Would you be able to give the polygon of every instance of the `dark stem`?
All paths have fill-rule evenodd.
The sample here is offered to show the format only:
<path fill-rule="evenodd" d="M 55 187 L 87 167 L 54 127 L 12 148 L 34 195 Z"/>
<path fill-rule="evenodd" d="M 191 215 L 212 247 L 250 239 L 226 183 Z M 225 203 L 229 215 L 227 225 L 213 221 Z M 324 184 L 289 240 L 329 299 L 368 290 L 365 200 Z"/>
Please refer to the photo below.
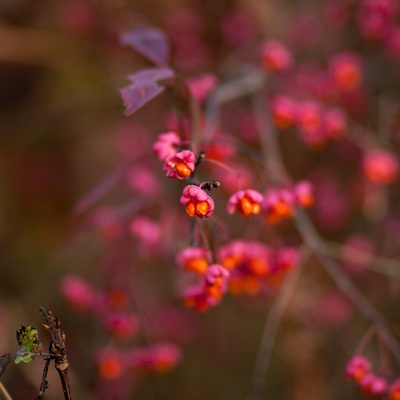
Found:
<path fill-rule="evenodd" d="M 45 392 L 45 391 L 48 387 L 48 383 L 47 378 L 49 366 L 51 361 L 51 357 L 48 357 L 45 364 L 42 375 L 42 380 L 41 382 L 39 396 L 38 394 L 37 400 L 41 400 L 44 398 Z"/>
<path fill-rule="evenodd" d="M 51 335 L 52 339 L 50 343 L 49 352 L 55 363 L 55 367 L 59 375 L 63 390 L 65 400 L 72 400 L 72 396 L 69 379 L 68 370 L 69 363 L 67 359 L 65 341 L 65 335 L 60 328 L 61 324 L 59 319 L 53 315 L 51 311 L 47 310 L 43 307 L 39 307 L 39 310 L 46 320 L 46 324 L 43 324 L 43 327 L 48 330 Z"/>

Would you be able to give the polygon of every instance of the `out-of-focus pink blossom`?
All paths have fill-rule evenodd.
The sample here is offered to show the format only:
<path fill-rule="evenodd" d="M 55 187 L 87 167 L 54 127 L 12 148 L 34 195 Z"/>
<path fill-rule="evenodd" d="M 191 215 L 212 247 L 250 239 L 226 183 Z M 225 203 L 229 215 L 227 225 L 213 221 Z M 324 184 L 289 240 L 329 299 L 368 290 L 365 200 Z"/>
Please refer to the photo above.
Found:
<path fill-rule="evenodd" d="M 222 36 L 224 40 L 228 45 L 232 46 L 236 46 L 244 44 L 248 41 L 254 37 L 255 31 L 255 22 L 251 16 L 247 14 L 242 10 L 235 10 L 225 14 L 222 20 L 221 27 Z"/>
<path fill-rule="evenodd" d="M 318 226 L 321 230 L 328 231 L 334 231 L 343 228 L 348 221 L 352 210 L 348 190 L 339 183 L 335 177 L 325 171 L 316 171 L 322 173 L 314 182 L 315 203 L 313 209 L 313 215 Z"/>
<path fill-rule="evenodd" d="M 293 189 L 293 193 L 295 197 L 296 203 L 303 207 L 311 207 L 314 203 L 314 192 L 313 185 L 308 181 L 300 181 L 295 184 L 295 185 Z"/>
<path fill-rule="evenodd" d="M 362 82 L 363 74 L 362 63 L 359 55 L 351 52 L 344 52 L 333 55 L 329 62 L 329 70 L 331 75 L 337 84 L 343 91 L 348 92 L 354 91 L 360 87 Z"/>
<path fill-rule="evenodd" d="M 384 45 L 384 49 L 389 58 L 394 61 L 399 62 L 400 62 L 400 26 L 395 26 L 390 29 L 387 34 L 385 38 Z"/>
<path fill-rule="evenodd" d="M 123 375 L 124 366 L 122 354 L 118 350 L 111 348 L 104 348 L 99 351 L 97 357 L 97 362 L 100 375 L 103 379 L 110 380 L 114 380 L 119 378 Z"/>
<path fill-rule="evenodd" d="M 251 189 L 241 190 L 235 193 L 229 198 L 227 206 L 227 213 L 232 214 L 236 211 L 240 212 L 244 216 L 252 215 L 256 215 L 260 213 L 261 209 L 261 204 L 263 200 L 262 194 L 254 190 Z"/>
<path fill-rule="evenodd" d="M 361 33 L 364 38 L 371 40 L 382 40 L 386 35 L 396 16 L 396 12 L 398 7 L 396 0 L 363 0 L 357 14 L 357 22 Z"/>
<path fill-rule="evenodd" d="M 346 297 L 342 293 L 338 292 L 334 292 L 326 295 L 319 299 L 316 305 L 315 313 L 319 321 L 323 322 L 329 326 L 341 326 L 349 321 L 353 314 L 353 308 Z"/>
<path fill-rule="evenodd" d="M 160 243 L 161 235 L 161 227 L 159 223 L 153 220 L 143 216 L 140 216 L 133 219 L 130 225 L 129 229 L 131 234 L 136 237 L 140 239 L 145 245 L 150 246 L 154 246 Z"/>
<path fill-rule="evenodd" d="M 218 81 L 217 77 L 213 74 L 206 74 L 193 78 L 188 81 L 188 85 L 192 95 L 199 103 L 203 103 L 212 90 L 218 85 Z"/>
<path fill-rule="evenodd" d="M 160 160 L 164 161 L 168 157 L 173 155 L 177 153 L 178 149 L 181 144 L 181 141 L 179 137 L 176 132 L 167 132 L 159 135 L 157 140 L 153 146 L 153 150 L 157 155 Z"/>
<path fill-rule="evenodd" d="M 218 303 L 216 299 L 212 297 L 204 290 L 204 286 L 199 284 L 200 285 L 191 286 L 185 289 L 183 294 L 183 298 L 185 305 L 189 308 L 195 309 L 200 312 L 205 312 L 210 306 L 214 306 Z"/>
<path fill-rule="evenodd" d="M 94 289 L 89 285 L 81 278 L 75 275 L 67 275 L 62 278 L 60 285 L 60 289 L 61 293 L 66 300 L 71 306 L 80 311 L 87 311 L 92 310 L 95 305 L 97 295 Z"/>
<path fill-rule="evenodd" d="M 176 178 L 182 180 L 188 178 L 194 170 L 195 166 L 195 156 L 193 152 L 189 150 L 184 150 L 167 157 L 164 165 L 163 170 L 166 174 L 168 178 Z"/>
<path fill-rule="evenodd" d="M 128 186 L 133 190 L 146 197 L 153 197 L 157 196 L 160 190 L 159 182 L 153 171 L 143 166 L 136 165 L 128 170 L 126 174 L 126 181 Z"/>
<path fill-rule="evenodd" d="M 151 346 L 134 348 L 125 355 L 126 364 L 129 368 L 142 370 L 148 372 L 165 373 L 170 371 L 177 365 L 181 358 L 181 351 L 177 346 L 171 343 L 158 343 Z"/>
<path fill-rule="evenodd" d="M 209 265 L 209 261 L 211 257 L 210 253 L 207 249 L 200 247 L 189 247 L 179 252 L 176 257 L 177 264 L 182 268 L 184 268 L 189 271 L 194 271 L 202 276 L 205 273 Z"/>
<path fill-rule="evenodd" d="M 261 49 L 261 54 L 262 64 L 264 68 L 268 71 L 273 72 L 279 72 L 286 71 L 292 67 L 293 61 L 292 55 L 288 48 L 284 44 L 279 41 L 275 40 L 269 40 L 264 42 Z"/>
<path fill-rule="evenodd" d="M 195 185 L 189 185 L 184 188 L 182 195 L 180 199 L 180 204 L 185 205 L 187 214 L 192 217 L 197 216 L 200 218 L 209 218 L 214 210 L 215 206 L 213 199 L 203 190 L 199 187 Z"/>
<path fill-rule="evenodd" d="M 358 382 L 358 385 L 362 391 L 366 396 L 376 397 L 385 395 L 388 390 L 388 382 L 384 378 L 373 373 L 369 373 L 361 378 Z"/>
<path fill-rule="evenodd" d="M 290 218 L 294 212 L 295 198 L 293 194 L 290 190 L 283 188 L 270 188 L 265 192 L 262 207 L 265 213 L 266 221 L 270 223 L 277 223 L 283 219 Z"/>
<path fill-rule="evenodd" d="M 345 113 L 341 108 L 335 107 L 336 108 L 331 108 L 327 110 L 323 113 L 323 120 L 324 128 L 326 136 L 332 139 L 341 139 L 346 134 L 347 128 L 347 117 Z"/>
<path fill-rule="evenodd" d="M 397 179 L 399 171 L 399 163 L 397 159 L 391 152 L 382 150 L 373 150 L 366 153 L 363 158 L 362 165 L 363 172 L 366 178 L 371 182 L 379 184 L 388 184 L 392 183 Z"/>
<path fill-rule="evenodd" d="M 371 364 L 368 359 L 362 356 L 357 355 L 352 357 L 349 361 L 346 366 L 345 372 L 347 377 L 357 382 L 370 373 L 372 369 Z"/>
<path fill-rule="evenodd" d="M 320 103 L 316 101 L 310 100 L 298 104 L 297 115 L 297 125 L 299 129 L 301 135 L 305 143 L 310 146 L 318 146 L 325 142 L 326 138 L 323 125 L 323 109 Z"/>
<path fill-rule="evenodd" d="M 280 95 L 282 96 L 277 96 L 272 99 L 271 103 L 271 107 L 272 117 L 276 126 L 280 129 L 286 129 L 292 126 L 296 119 L 297 107 L 296 102 L 289 97 Z"/>
<path fill-rule="evenodd" d="M 91 222 L 94 228 L 102 239 L 108 241 L 112 241 L 117 239 L 121 236 L 122 232 L 122 228 L 121 223 L 118 218 L 117 211 L 114 207 L 110 206 L 101 206 L 94 210 L 91 216 Z"/>
<path fill-rule="evenodd" d="M 388 397 L 389 395 L 389 400 L 399 400 L 400 398 L 400 380 L 398 377 L 397 379 L 393 381 L 391 385 L 390 384 L 389 392 Z"/>
<path fill-rule="evenodd" d="M 123 313 L 118 313 L 112 312 L 105 316 L 103 321 L 105 329 L 116 338 L 124 341 L 132 339 L 135 336 L 139 329 L 139 323 L 138 319 L 135 315 L 131 314 Z"/>

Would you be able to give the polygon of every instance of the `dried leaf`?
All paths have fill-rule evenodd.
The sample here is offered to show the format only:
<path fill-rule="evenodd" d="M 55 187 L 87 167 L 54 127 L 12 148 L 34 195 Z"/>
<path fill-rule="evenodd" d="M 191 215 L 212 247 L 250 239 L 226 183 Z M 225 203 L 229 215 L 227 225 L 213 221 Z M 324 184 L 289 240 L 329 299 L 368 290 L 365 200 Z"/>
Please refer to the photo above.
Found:
<path fill-rule="evenodd" d="M 8 353 L 1 356 L 0 357 L 0 377 L 2 376 L 5 371 L 7 366 L 9 363 L 11 358 L 10 353 Z"/>
<path fill-rule="evenodd" d="M 125 117 L 132 114 L 152 99 L 159 95 L 165 88 L 158 83 L 159 81 L 171 78 L 174 76 L 174 72 L 168 68 L 149 68 L 128 76 L 128 79 L 134 82 L 124 88 L 120 89 L 120 93 L 126 108 L 124 112 Z"/>
<path fill-rule="evenodd" d="M 121 44 L 130 46 L 140 54 L 160 67 L 165 67 L 168 63 L 170 52 L 170 46 L 165 33 L 161 30 L 153 28 L 138 28 L 121 35 Z"/>

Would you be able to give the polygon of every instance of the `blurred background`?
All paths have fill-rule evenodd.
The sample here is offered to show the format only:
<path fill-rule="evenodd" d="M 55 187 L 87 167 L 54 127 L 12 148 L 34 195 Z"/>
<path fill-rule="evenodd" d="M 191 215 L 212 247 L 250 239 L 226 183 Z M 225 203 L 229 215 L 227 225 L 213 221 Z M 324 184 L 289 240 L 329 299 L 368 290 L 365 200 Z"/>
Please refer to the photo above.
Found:
<path fill-rule="evenodd" d="M 157 190 L 160 166 L 145 158 L 141 165 L 152 172 L 148 175 L 131 162 L 145 156 L 158 134 L 166 130 L 169 106 L 167 95 L 162 95 L 130 118 L 122 117 L 123 105 L 118 90 L 127 84 L 126 76 L 151 64 L 118 41 L 121 33 L 138 26 L 154 26 L 166 30 L 172 42 L 172 65 L 184 78 L 211 72 L 224 82 L 258 60 L 258 48 L 265 37 L 281 38 L 294 47 L 300 58 L 323 59 L 330 51 L 343 47 L 367 53 L 374 62 L 380 60 L 372 46 L 363 44 L 355 33 L 357 23 L 351 18 L 342 25 L 321 24 L 320 17 L 328 8 L 340 20 L 340 7 L 334 12 L 333 2 L 310 1 L 224 0 L 215 1 L 163 0 L 130 1 L 126 0 L 0 0 L 0 354 L 17 352 L 15 332 L 22 324 L 40 327 L 42 321 L 37 308 L 44 305 L 59 316 L 66 333 L 73 391 L 76 399 L 213 399 L 244 400 L 249 395 L 254 365 L 266 317 L 275 294 L 225 298 L 222 304 L 203 315 L 184 308 L 177 289 L 183 286 L 173 264 L 176 244 L 183 248 L 186 238 L 174 228 L 182 221 L 179 208 L 159 212 L 146 195 L 166 196 L 165 205 L 177 200 L 169 186 L 162 184 L 163 191 Z M 344 367 L 369 325 L 362 319 L 312 258 L 302 275 L 284 315 L 266 379 L 266 399 L 363 399 L 355 387 L 344 378 Z M 140 321 L 143 336 L 117 341 L 96 317 L 70 306 L 59 290 L 65 276 L 79 276 L 95 288 L 119 293 L 117 289 L 129 289 L 129 300 Z M 387 203 L 395 217 L 384 221 L 381 212 L 367 219 L 355 200 L 350 208 L 332 215 L 329 223 L 319 225 L 328 241 L 342 242 L 354 232 L 369 237 L 354 241 L 365 250 L 375 251 L 391 258 L 398 256 L 400 231 L 395 209 L 396 188 Z M 358 177 L 353 161 L 359 159 L 359 151 L 350 144 L 329 146 L 325 153 L 313 152 L 288 139 L 283 139 L 289 168 L 297 180 L 305 175 L 323 182 L 333 172 L 343 189 L 331 188 L 327 196 L 347 197 Z M 158 342 L 173 341 L 181 351 L 176 367 L 167 373 L 134 374 L 111 380 L 99 373 L 99 350 L 118 348 L 118 355 L 135 346 Z M 383 313 L 396 322 L 398 302 L 398 281 L 372 272 L 365 275 L 350 265 L 348 271 Z M 15 400 L 33 398 L 38 394 L 44 361 L 38 359 L 27 365 L 11 363 L 1 379 Z M 129 219 L 142 206 L 140 195 L 147 201 L 146 216 L 162 225 L 162 240 L 145 247 L 137 237 L 124 238 L 114 217 Z M 399 87 L 396 65 L 370 70 L 376 94 L 390 87 L 391 105 L 396 104 Z M 51 370 L 46 398 L 61 399 L 61 386 Z M 281 241 L 299 245 L 299 239 L 291 226 L 273 234 Z M 355 118 L 373 128 L 377 117 L 370 112 L 355 114 Z M 341 0 L 338 4 L 349 13 L 362 2 Z M 374 342 L 367 352 L 373 360 L 381 360 Z M 41 337 L 46 344 L 46 334 L 41 331 Z M 398 134 L 393 143 L 397 151 Z"/>

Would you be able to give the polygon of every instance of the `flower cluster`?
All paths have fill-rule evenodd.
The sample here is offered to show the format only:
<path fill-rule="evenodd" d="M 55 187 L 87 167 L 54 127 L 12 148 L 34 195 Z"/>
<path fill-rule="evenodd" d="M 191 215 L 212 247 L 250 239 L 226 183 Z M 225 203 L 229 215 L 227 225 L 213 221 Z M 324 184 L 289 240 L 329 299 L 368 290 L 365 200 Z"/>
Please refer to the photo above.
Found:
<path fill-rule="evenodd" d="M 229 277 L 229 273 L 227 269 L 218 264 L 211 264 L 204 273 L 199 284 L 187 288 L 183 295 L 185 304 L 190 308 L 193 308 L 202 312 L 207 310 L 210 306 L 214 306 L 219 303 L 227 288 L 227 281 Z"/>
<path fill-rule="evenodd" d="M 99 321 L 104 330 L 106 331 L 116 339 L 122 341 L 130 340 L 135 337 L 139 330 L 140 326 L 139 319 L 135 314 L 130 311 L 128 293 L 124 290 L 117 288 L 104 292 L 94 288 L 78 276 L 72 275 L 65 275 L 60 284 L 60 289 L 61 293 L 69 304 L 77 311 L 93 314 Z"/>
<path fill-rule="evenodd" d="M 297 263 L 299 254 L 296 248 L 284 248 L 274 251 L 269 247 L 263 243 L 257 241 L 235 240 L 221 247 L 218 252 L 218 259 L 220 264 L 230 271 L 229 288 L 232 293 L 237 294 L 243 293 L 252 294 L 259 292 L 263 284 L 273 286 L 279 285 L 286 273 L 292 269 Z"/>
<path fill-rule="evenodd" d="M 381 398 L 385 395 L 388 400 L 398 400 L 400 397 L 400 379 L 395 379 L 391 384 L 383 377 L 373 372 L 371 362 L 363 356 L 355 355 L 349 361 L 346 366 L 346 376 L 357 384 L 358 387 L 366 397 L 377 397 Z"/>
<path fill-rule="evenodd" d="M 100 376 L 107 380 L 115 380 L 123 378 L 123 376 L 133 372 L 137 377 L 138 373 L 166 373 L 173 369 L 179 362 L 181 358 L 181 352 L 177 346 L 171 343 L 162 342 L 151 346 L 143 347 L 134 347 L 119 351 L 114 348 L 108 347 L 98 350 L 97 362 Z"/>
<path fill-rule="evenodd" d="M 321 103 L 314 100 L 300 101 L 296 101 L 287 96 L 281 95 L 274 97 L 271 101 L 271 111 L 273 120 L 277 128 L 283 130 L 292 127 L 297 128 L 304 143 L 311 147 L 319 146 L 325 143 L 330 139 L 337 140 L 346 135 L 348 128 L 347 116 L 341 107 L 337 106 L 331 107 L 323 106 Z"/>

